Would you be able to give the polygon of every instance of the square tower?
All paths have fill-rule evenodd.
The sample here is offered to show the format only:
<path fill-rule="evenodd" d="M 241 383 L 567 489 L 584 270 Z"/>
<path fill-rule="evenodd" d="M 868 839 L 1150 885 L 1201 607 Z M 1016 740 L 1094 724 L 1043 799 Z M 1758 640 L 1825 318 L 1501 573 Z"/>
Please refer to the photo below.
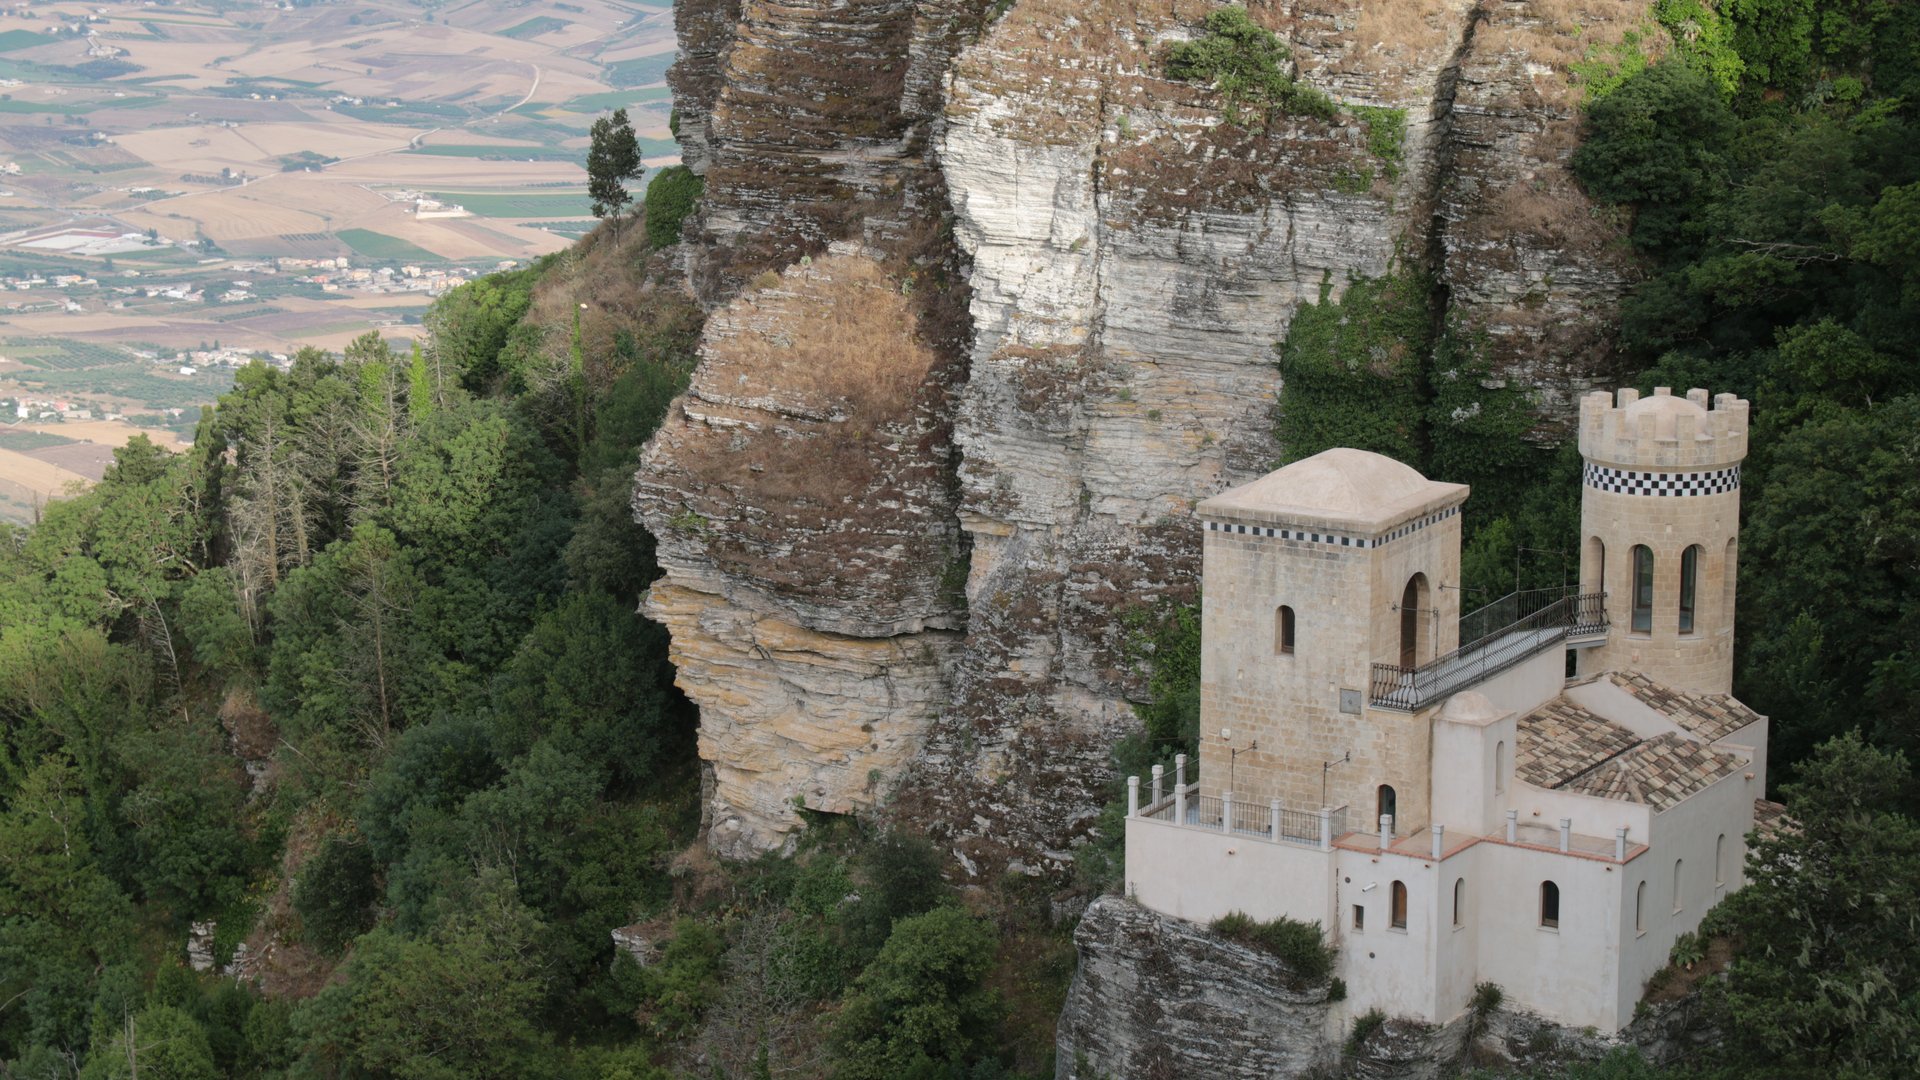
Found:
<path fill-rule="evenodd" d="M 1201 787 L 1206 795 L 1231 790 L 1240 802 L 1279 798 L 1288 810 L 1348 805 L 1350 827 L 1370 829 L 1385 800 L 1401 833 L 1428 820 L 1430 728 L 1425 716 L 1372 708 L 1368 698 L 1376 664 L 1413 669 L 1457 647 L 1459 604 L 1460 512 L 1468 487 L 1430 481 L 1408 466 L 1379 454 L 1343 448 L 1329 450 L 1206 500 L 1196 509 L 1204 527 L 1201 692 Z"/>

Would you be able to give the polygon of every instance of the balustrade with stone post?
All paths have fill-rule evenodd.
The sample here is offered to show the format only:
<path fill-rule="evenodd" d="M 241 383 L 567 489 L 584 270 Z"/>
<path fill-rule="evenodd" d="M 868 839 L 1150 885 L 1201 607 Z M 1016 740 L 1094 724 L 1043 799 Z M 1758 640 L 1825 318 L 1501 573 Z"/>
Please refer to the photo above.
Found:
<path fill-rule="evenodd" d="M 1393 815 L 1387 814 L 1381 814 L 1379 820 L 1379 848 L 1384 851 L 1390 848 L 1393 835 Z"/>
<path fill-rule="evenodd" d="M 1558 823 L 1559 833 L 1559 849 L 1563 854 L 1570 851 L 1571 818 L 1561 818 Z"/>
<path fill-rule="evenodd" d="M 1517 843 L 1518 809 L 1508 809 L 1505 814 L 1505 839 L 1507 843 Z"/>
<path fill-rule="evenodd" d="M 1186 776 L 1187 754 L 1178 754 L 1175 758 L 1175 780 L 1176 786 L 1186 786 Z"/>
<path fill-rule="evenodd" d="M 1277 844 L 1281 839 L 1281 801 L 1275 797 L 1269 799 L 1269 839 Z"/>
<path fill-rule="evenodd" d="M 1320 836 L 1320 850 L 1329 852 L 1332 848 L 1332 808 L 1322 807 L 1319 812 Z"/>
<path fill-rule="evenodd" d="M 1624 862 L 1626 858 L 1628 828 L 1623 826 L 1616 829 L 1615 834 L 1615 861 Z"/>
<path fill-rule="evenodd" d="M 1230 834 L 1233 830 L 1233 811 L 1234 793 L 1230 791 L 1223 791 L 1221 796 L 1222 818 L 1222 832 Z"/>
<path fill-rule="evenodd" d="M 1436 823 L 1431 826 L 1432 840 L 1432 858 L 1436 861 L 1441 860 L 1444 852 L 1444 824 Z"/>
<path fill-rule="evenodd" d="M 1187 789 L 1184 782 L 1176 782 L 1174 789 L 1174 808 L 1175 814 L 1174 819 L 1177 824 L 1183 825 L 1187 824 Z"/>
<path fill-rule="evenodd" d="M 1128 789 L 1127 795 L 1128 803 L 1127 816 L 1131 818 L 1139 815 L 1140 807 L 1140 778 L 1136 775 L 1128 777 L 1127 785 Z"/>
<path fill-rule="evenodd" d="M 1164 765 L 1154 764 L 1151 771 L 1151 803 L 1156 805 L 1161 801 L 1163 794 L 1163 785 L 1165 773 Z"/>

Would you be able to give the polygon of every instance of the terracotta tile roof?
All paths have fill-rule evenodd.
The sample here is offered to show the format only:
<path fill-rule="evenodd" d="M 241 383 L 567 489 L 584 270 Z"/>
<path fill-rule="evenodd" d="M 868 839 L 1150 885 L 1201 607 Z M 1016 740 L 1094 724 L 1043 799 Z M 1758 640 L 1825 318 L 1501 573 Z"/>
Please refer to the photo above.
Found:
<path fill-rule="evenodd" d="M 1760 719 L 1759 715 L 1728 694 L 1706 694 L 1674 689 L 1654 682 L 1641 673 L 1613 672 L 1606 675 L 1611 681 L 1656 711 L 1668 717 L 1683 729 L 1708 742 L 1718 740 Z"/>
<path fill-rule="evenodd" d="M 1633 733 L 1601 718 L 1563 696 L 1553 699 L 1519 720 L 1515 770 L 1519 779 L 1539 787 L 1555 788 L 1634 746 L 1638 739 Z"/>
<path fill-rule="evenodd" d="M 1786 817 L 1786 809 L 1783 804 L 1762 799 L 1755 799 L 1755 830 L 1764 836 L 1772 835 L 1784 831 L 1793 831 L 1796 827 L 1790 818 Z"/>
<path fill-rule="evenodd" d="M 1670 733 L 1644 741 L 1560 785 L 1566 790 L 1582 794 L 1646 804 L 1661 812 L 1722 778 L 1745 767 L 1745 760 L 1733 754 L 1714 750 L 1710 746 Z"/>

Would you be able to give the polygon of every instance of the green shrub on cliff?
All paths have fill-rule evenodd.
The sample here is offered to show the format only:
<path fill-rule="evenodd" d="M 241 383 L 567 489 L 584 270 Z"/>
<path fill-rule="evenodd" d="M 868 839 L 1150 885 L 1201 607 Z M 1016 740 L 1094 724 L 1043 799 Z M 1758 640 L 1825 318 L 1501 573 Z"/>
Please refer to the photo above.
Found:
<path fill-rule="evenodd" d="M 643 203 L 646 234 L 649 247 L 655 250 L 669 246 L 680 240 L 683 221 L 692 210 L 702 191 L 702 179 L 683 164 L 661 169 L 646 190 Z"/>
<path fill-rule="evenodd" d="M 1299 460 L 1333 447 L 1352 447 L 1376 452 L 1419 466 L 1423 411 L 1421 373 L 1429 353 L 1432 330 L 1427 279 L 1415 271 L 1401 271 L 1379 278 L 1354 278 L 1337 301 L 1332 298 L 1332 280 L 1323 281 L 1319 302 L 1299 307 L 1278 352 L 1283 382 L 1275 431 L 1287 461 Z"/>
<path fill-rule="evenodd" d="M 1277 957 L 1292 970 L 1296 987 L 1318 984 L 1331 975 L 1336 949 L 1327 942 L 1320 924 L 1282 917 L 1269 921 L 1259 921 L 1241 912 L 1232 912 L 1213 921 L 1209 927 L 1220 936 Z"/>
<path fill-rule="evenodd" d="M 1289 53 L 1274 33 L 1253 22 L 1244 7 L 1230 6 L 1212 13 L 1205 22 L 1206 34 L 1198 39 L 1173 45 L 1166 54 L 1166 71 L 1171 78 L 1206 83 L 1222 95 L 1227 121 L 1239 125 L 1270 124 L 1277 115 L 1292 114 L 1332 119 L 1337 110 L 1333 101 L 1320 91 L 1297 82 L 1283 67 Z M 1243 107 L 1253 112 L 1252 119 L 1242 112 Z"/>

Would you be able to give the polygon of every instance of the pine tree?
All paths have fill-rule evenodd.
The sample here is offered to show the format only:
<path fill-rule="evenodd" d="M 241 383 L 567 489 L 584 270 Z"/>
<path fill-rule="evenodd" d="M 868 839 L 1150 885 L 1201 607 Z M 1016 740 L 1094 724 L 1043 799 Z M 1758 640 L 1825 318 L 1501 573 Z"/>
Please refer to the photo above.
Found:
<path fill-rule="evenodd" d="M 627 187 L 629 182 L 637 181 L 644 172 L 636 137 L 625 110 L 615 109 L 611 116 L 598 118 L 591 127 L 591 143 L 588 154 L 589 192 L 594 216 L 612 219 L 617 241 L 620 216 L 634 200 Z"/>

